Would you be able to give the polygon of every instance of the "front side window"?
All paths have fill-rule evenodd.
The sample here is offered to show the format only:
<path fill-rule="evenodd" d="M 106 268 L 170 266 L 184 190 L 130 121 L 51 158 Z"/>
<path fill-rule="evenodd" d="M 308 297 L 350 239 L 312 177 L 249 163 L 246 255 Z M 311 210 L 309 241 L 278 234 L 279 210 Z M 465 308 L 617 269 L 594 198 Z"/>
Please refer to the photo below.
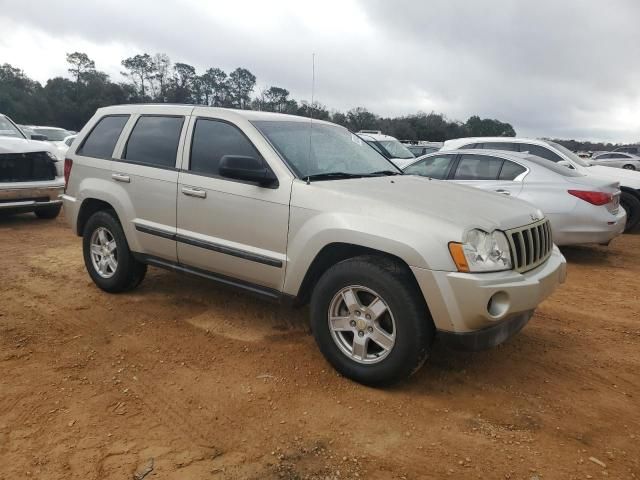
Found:
<path fill-rule="evenodd" d="M 298 177 L 303 178 L 316 175 L 341 174 L 363 176 L 379 174 L 383 172 L 399 173 L 399 169 L 361 138 L 341 126 L 303 121 L 253 121 L 254 126 L 263 134 Z"/>
<path fill-rule="evenodd" d="M 446 179 L 455 155 L 439 155 L 437 156 L 432 156 L 417 162 L 409 166 L 404 170 L 405 174 L 414 175 L 419 175 L 441 180 Z"/>
<path fill-rule="evenodd" d="M 115 146 L 122 131 L 129 118 L 129 115 L 115 115 L 103 117 L 95 126 L 86 138 L 77 153 L 79 155 L 98 158 L 111 159 Z"/>
<path fill-rule="evenodd" d="M 136 123 L 129 138 L 122 159 L 132 162 L 165 168 L 175 168 L 178 145 L 185 117 L 153 116 L 141 116 Z"/>
<path fill-rule="evenodd" d="M 496 180 L 498 176 L 503 163 L 502 159 L 491 157 L 484 155 L 477 155 L 468 154 L 462 155 L 454 176 L 455 180 Z"/>
<path fill-rule="evenodd" d="M 221 158 L 227 155 L 247 156 L 256 158 L 260 158 L 259 152 L 242 132 L 236 127 L 226 122 L 206 119 L 197 119 L 194 130 L 191 148 L 189 171 L 212 176 L 219 176 L 219 166 Z"/>

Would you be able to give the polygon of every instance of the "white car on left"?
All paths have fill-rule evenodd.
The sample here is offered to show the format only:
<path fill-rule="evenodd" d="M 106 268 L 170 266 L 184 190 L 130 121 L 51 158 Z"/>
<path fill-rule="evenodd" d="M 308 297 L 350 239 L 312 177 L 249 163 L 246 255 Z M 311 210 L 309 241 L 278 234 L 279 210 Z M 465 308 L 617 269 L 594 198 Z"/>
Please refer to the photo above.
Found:
<path fill-rule="evenodd" d="M 55 218 L 59 213 L 62 206 L 61 196 L 64 190 L 63 165 L 58 156 L 54 146 L 46 142 L 28 139 L 20 128 L 7 116 L 0 114 L 0 212 L 33 212 L 40 218 Z"/>
<path fill-rule="evenodd" d="M 56 152 L 61 159 L 64 160 L 64 156 L 69 146 L 65 142 L 66 138 L 73 134 L 71 132 L 63 128 L 46 126 L 30 126 L 29 128 L 35 133 L 46 137 L 46 141 L 51 144 L 56 148 Z"/>

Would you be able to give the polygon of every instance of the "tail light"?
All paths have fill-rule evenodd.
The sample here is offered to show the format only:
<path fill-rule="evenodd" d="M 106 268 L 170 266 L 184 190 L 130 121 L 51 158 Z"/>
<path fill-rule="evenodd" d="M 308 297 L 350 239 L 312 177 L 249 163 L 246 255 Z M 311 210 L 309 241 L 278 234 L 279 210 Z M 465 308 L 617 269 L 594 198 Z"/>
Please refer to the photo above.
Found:
<path fill-rule="evenodd" d="M 68 184 L 71 171 L 73 163 L 72 159 L 66 158 L 65 157 L 64 170 L 65 192 Z"/>
<path fill-rule="evenodd" d="M 613 201 L 613 195 L 608 193 L 594 191 L 568 190 L 568 193 L 589 203 L 598 206 L 603 206 Z"/>

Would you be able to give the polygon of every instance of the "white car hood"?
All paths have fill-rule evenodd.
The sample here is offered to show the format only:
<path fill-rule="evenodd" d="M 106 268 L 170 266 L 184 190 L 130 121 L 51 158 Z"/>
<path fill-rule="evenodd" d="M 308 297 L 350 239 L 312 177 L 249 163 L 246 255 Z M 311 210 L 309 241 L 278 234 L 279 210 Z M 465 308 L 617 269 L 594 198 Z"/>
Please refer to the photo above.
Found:
<path fill-rule="evenodd" d="M 57 153 L 57 149 L 51 145 L 45 142 L 39 141 L 22 139 L 18 138 L 2 137 L 0 135 L 0 154 L 13 153 L 23 153 L 47 151 L 55 154 Z"/>
<path fill-rule="evenodd" d="M 584 169 L 588 175 L 592 175 L 606 180 L 619 182 L 621 186 L 636 189 L 640 189 L 640 172 L 636 171 L 617 168 L 599 165 L 593 165 L 595 166 L 587 167 Z"/>
<path fill-rule="evenodd" d="M 308 196 L 297 206 L 322 210 L 329 208 L 337 208 L 341 210 L 354 210 L 361 214 L 376 216 L 387 216 L 391 222 L 413 221 L 418 216 L 424 216 L 426 224 L 431 217 L 464 229 L 480 228 L 489 232 L 495 229 L 506 230 L 523 226 L 542 218 L 541 210 L 526 202 L 492 192 L 488 192 L 475 188 L 413 175 L 398 175 L 398 176 L 311 182 L 313 186 L 325 191 Z"/>

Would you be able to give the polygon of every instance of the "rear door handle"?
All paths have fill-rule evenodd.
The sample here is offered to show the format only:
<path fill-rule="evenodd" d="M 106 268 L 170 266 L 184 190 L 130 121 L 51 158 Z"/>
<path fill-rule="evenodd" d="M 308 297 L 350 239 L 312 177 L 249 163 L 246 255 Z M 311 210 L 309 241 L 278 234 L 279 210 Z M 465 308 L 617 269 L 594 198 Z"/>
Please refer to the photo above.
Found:
<path fill-rule="evenodd" d="M 206 198 L 206 191 L 197 188 L 187 187 L 182 187 L 181 192 L 185 195 L 200 198 Z"/>
<path fill-rule="evenodd" d="M 500 194 L 507 195 L 511 195 L 511 192 L 507 190 L 502 189 L 498 189 L 494 191 Z"/>
<path fill-rule="evenodd" d="M 131 180 L 130 176 L 123 174 L 117 173 L 113 173 L 112 175 L 112 179 L 119 182 L 129 183 L 132 181 Z"/>

